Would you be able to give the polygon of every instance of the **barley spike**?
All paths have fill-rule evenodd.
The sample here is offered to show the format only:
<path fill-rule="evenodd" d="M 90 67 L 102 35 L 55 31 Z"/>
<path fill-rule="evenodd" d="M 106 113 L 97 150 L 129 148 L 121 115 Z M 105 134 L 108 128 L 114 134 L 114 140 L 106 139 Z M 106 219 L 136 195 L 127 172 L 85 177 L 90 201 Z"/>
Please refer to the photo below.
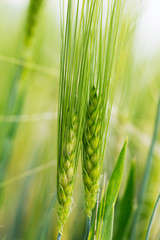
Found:
<path fill-rule="evenodd" d="M 87 109 L 87 111 L 85 125 L 83 137 L 83 180 L 85 192 L 86 211 L 89 218 L 91 218 L 91 212 L 95 205 L 98 191 L 99 187 L 100 173 L 99 149 L 100 141 L 100 107 L 99 109 L 100 103 L 100 98 L 98 98 L 98 95 L 95 87 L 93 86 L 90 91 L 90 95 L 89 102 Z"/>
<path fill-rule="evenodd" d="M 43 1 L 44 0 L 30 0 L 30 2 L 27 16 L 26 33 L 26 40 L 25 38 L 26 45 L 29 45 L 33 35 L 35 27 L 37 22 L 38 14 L 42 5 Z"/>
<path fill-rule="evenodd" d="M 75 166 L 75 161 L 76 149 L 77 139 L 78 121 L 77 116 L 74 112 L 72 120 L 72 123 L 70 127 L 68 135 L 65 134 L 65 137 L 63 145 L 63 150 L 62 157 L 60 163 L 61 163 L 58 169 L 58 183 L 57 187 L 58 207 L 58 229 L 60 234 L 62 234 L 63 230 L 63 226 L 65 223 L 68 217 L 70 211 L 72 199 L 73 188 L 74 184 Z"/>

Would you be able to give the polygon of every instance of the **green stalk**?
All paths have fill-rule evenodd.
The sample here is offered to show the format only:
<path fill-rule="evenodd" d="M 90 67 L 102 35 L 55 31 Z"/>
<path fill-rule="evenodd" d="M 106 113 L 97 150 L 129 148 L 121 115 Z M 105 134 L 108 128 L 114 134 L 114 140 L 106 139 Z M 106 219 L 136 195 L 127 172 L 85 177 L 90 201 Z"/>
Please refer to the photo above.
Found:
<path fill-rule="evenodd" d="M 160 199 L 160 194 L 159 194 L 156 201 L 152 214 L 150 220 L 148 227 L 146 236 L 145 240 L 149 240 L 149 237 L 152 223 L 156 210 Z"/>
<path fill-rule="evenodd" d="M 86 227 L 85 240 L 89 239 L 88 238 L 91 227 L 91 220 L 87 215 Z"/>
<path fill-rule="evenodd" d="M 58 235 L 57 240 L 60 240 L 61 238 L 61 234 L 59 232 Z"/>

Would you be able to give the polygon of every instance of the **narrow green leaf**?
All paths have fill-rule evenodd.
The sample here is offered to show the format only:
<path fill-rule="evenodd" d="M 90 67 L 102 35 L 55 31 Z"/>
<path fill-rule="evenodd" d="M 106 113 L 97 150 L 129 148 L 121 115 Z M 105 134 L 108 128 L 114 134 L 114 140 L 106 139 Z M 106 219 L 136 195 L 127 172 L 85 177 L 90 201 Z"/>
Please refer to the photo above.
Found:
<path fill-rule="evenodd" d="M 119 191 L 122 179 L 124 167 L 125 157 L 126 154 L 127 140 L 128 142 L 127 137 L 125 141 L 125 142 L 119 156 L 118 160 L 116 164 L 109 182 L 106 194 L 105 212 L 104 217 L 104 222 L 108 222 L 106 221 L 108 220 L 113 207 L 116 201 Z M 103 226 L 102 233 L 102 238 L 105 231 L 105 223 Z"/>
<path fill-rule="evenodd" d="M 20 239 L 22 232 L 22 226 L 24 222 L 25 210 L 27 202 L 26 200 L 29 193 L 29 191 L 31 188 L 32 181 L 31 178 L 27 178 L 24 183 L 23 186 L 23 188 L 20 194 L 19 201 L 17 204 L 17 205 L 15 213 L 14 221 L 10 230 L 9 232 L 8 230 L 7 238 L 6 238 L 7 240 Z"/>
<path fill-rule="evenodd" d="M 132 213 L 133 209 L 133 203 L 135 187 L 135 162 L 133 161 L 130 168 L 130 171 L 128 179 L 126 188 L 121 201 L 120 202 L 118 206 L 119 206 L 119 212 L 117 217 L 117 221 L 116 221 L 118 225 L 116 231 L 114 240 L 115 239 L 123 239 L 123 236 L 125 232 L 126 228 L 128 224 L 128 220 L 130 217 Z"/>
<path fill-rule="evenodd" d="M 104 238 L 102 239 L 112 240 L 113 234 L 114 219 L 114 206 L 113 206 L 109 217 L 106 224 L 105 229 Z"/>
<path fill-rule="evenodd" d="M 56 193 L 55 193 L 49 204 L 48 209 L 46 209 L 46 215 L 45 213 L 44 218 L 41 219 L 39 226 L 37 229 L 37 233 L 35 239 L 36 240 L 43 240 L 48 238 L 48 235 L 49 229 L 52 223 L 51 219 L 52 215 L 52 209 L 53 209 L 55 205 L 57 200 L 56 195 Z"/>
<path fill-rule="evenodd" d="M 156 201 L 152 214 L 150 220 L 147 231 L 147 234 L 145 240 L 148 240 L 149 239 L 149 235 L 150 233 L 151 227 L 155 213 L 160 199 L 160 194 L 159 194 Z"/>

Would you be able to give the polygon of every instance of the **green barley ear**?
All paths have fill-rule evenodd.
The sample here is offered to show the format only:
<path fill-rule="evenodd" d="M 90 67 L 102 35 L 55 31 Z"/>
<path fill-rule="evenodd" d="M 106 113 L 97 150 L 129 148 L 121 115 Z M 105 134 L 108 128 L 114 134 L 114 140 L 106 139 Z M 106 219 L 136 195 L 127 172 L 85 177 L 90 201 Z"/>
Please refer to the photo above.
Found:
<path fill-rule="evenodd" d="M 91 30 L 93 26 L 92 21 L 93 18 L 98 0 L 83 0 L 81 6 L 79 0 L 76 1 L 68 0 L 66 19 L 65 18 L 64 6 L 65 1 L 61 1 L 61 50 L 60 73 L 59 95 L 58 118 L 58 134 L 57 157 L 57 188 L 58 210 L 58 231 L 59 233 L 58 238 L 59 240 L 63 232 L 63 227 L 67 220 L 71 209 L 73 191 L 76 178 L 76 174 L 78 163 L 80 149 L 82 140 L 87 104 L 88 91 L 89 87 L 88 68 L 87 69 L 88 61 L 87 55 L 89 50 L 89 43 L 91 35 Z"/>
<path fill-rule="evenodd" d="M 85 192 L 85 200 L 88 219 L 91 219 L 92 209 L 95 207 L 101 174 L 102 172 L 108 128 L 117 80 L 117 73 L 119 57 L 122 43 L 127 30 L 127 26 L 122 28 L 121 24 L 123 17 L 123 0 L 115 0 L 117 1 L 108 0 L 107 13 L 104 12 L 104 8 L 103 1 L 100 1 L 100 7 L 97 15 L 93 21 L 95 22 L 95 31 L 92 31 L 92 37 L 90 40 L 90 51 L 88 55 L 89 62 L 88 69 L 88 75 L 91 80 L 91 86 L 86 114 L 85 124 L 83 136 L 83 157 L 82 164 L 83 180 Z"/>
<path fill-rule="evenodd" d="M 44 0 L 30 0 L 29 6 L 27 14 L 26 26 L 25 43 L 26 46 L 30 45 L 30 43 L 32 39 L 36 25 L 37 25 L 38 15 L 41 7 Z"/>
<path fill-rule="evenodd" d="M 94 208 L 96 200 L 99 187 L 100 173 L 100 163 L 99 158 L 100 154 L 99 150 L 100 138 L 100 106 L 99 108 L 100 103 L 97 92 L 96 88 L 94 86 L 91 88 L 89 102 L 87 109 L 86 119 L 84 131 L 83 142 L 83 149 L 84 147 L 83 156 L 84 161 L 83 164 L 83 180 L 85 188 L 86 208 L 87 215 L 91 218 L 91 210 Z"/>
<path fill-rule="evenodd" d="M 61 162 L 62 166 L 63 167 L 59 168 L 59 171 L 57 194 L 59 204 L 58 211 L 58 230 L 59 228 L 61 233 L 64 224 L 68 217 L 72 201 L 73 187 L 74 178 L 75 160 L 76 150 L 78 127 L 78 122 L 77 115 L 75 112 L 72 117 L 72 123 L 69 129 L 68 136 L 67 133 L 66 133 L 63 145 L 63 152 L 61 158 Z"/>

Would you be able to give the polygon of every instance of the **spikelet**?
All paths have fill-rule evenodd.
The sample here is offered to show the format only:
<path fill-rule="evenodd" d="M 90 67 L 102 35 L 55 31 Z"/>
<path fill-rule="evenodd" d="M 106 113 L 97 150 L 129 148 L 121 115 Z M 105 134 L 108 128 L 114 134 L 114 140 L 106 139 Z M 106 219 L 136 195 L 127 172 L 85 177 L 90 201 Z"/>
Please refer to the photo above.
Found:
<path fill-rule="evenodd" d="M 38 17 L 38 14 L 40 10 L 41 6 L 43 2 L 43 0 L 30 0 L 30 2 L 27 16 L 26 29 L 25 44 L 28 45 L 29 45 L 32 38 Z"/>
<path fill-rule="evenodd" d="M 100 99 L 97 94 L 96 88 L 93 86 L 91 89 L 89 103 L 87 109 L 86 119 L 84 131 L 83 142 L 83 180 L 85 192 L 86 210 L 88 217 L 91 218 L 91 212 L 95 205 L 98 191 L 99 187 L 100 173 L 100 159 L 99 161 L 100 151 L 99 147 L 100 143 L 100 107 L 99 108 Z"/>
<path fill-rule="evenodd" d="M 66 139 L 64 139 L 62 157 L 60 162 L 62 166 L 58 166 L 58 182 L 57 186 L 58 206 L 58 227 L 59 233 L 63 234 L 62 233 L 63 229 L 63 225 L 64 225 L 68 217 L 71 206 L 72 201 L 73 185 L 74 187 L 73 181 L 74 183 L 75 165 L 76 147 L 77 141 L 77 137 L 78 121 L 77 116 L 74 112 L 71 126 L 68 132 L 68 137 L 66 134 Z"/>

